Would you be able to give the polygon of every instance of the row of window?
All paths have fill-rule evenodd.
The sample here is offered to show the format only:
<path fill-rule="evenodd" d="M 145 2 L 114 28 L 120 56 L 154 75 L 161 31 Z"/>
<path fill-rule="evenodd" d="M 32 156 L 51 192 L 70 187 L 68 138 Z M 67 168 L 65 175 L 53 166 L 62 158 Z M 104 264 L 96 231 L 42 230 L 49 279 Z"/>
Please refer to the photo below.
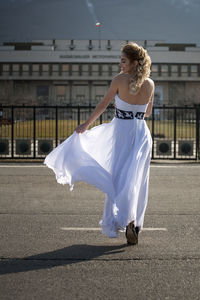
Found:
<path fill-rule="evenodd" d="M 200 65 L 194 64 L 152 64 L 151 70 L 153 75 L 155 76 L 159 76 L 166 77 L 175 76 L 180 77 L 178 76 L 185 77 L 189 77 L 187 76 L 195 77 L 200 76 Z"/>
<path fill-rule="evenodd" d="M 112 75 L 117 73 L 120 72 L 120 68 L 118 64 L 0 64 L 0 75 L 56 75 L 79 75 L 77 76 L 86 75 L 108 75 L 112 76 Z"/>
<path fill-rule="evenodd" d="M 15 64 L 17 63 L 10 64 L 0 64 L 0 76 L 5 75 L 30 75 L 46 75 L 50 76 L 55 75 L 63 76 L 61 75 L 76 76 L 88 76 L 94 75 L 101 76 L 103 75 L 108 76 L 112 76 L 120 71 L 119 64 Z M 177 76 L 186 77 L 190 76 L 192 77 L 196 77 L 200 76 L 200 65 L 196 64 L 152 64 L 151 69 L 152 76 L 160 76 L 164 77 Z"/>

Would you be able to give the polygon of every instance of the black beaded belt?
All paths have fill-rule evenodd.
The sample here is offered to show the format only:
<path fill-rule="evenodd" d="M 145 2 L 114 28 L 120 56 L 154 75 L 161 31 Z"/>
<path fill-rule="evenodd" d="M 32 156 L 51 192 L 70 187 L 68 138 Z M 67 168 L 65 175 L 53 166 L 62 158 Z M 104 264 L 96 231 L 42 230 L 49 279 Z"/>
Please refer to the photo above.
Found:
<path fill-rule="evenodd" d="M 117 108 L 116 107 L 115 117 L 121 119 L 132 119 L 136 118 L 142 120 L 144 119 L 145 113 L 143 112 L 138 112 L 134 115 L 132 111 L 127 111 L 121 110 Z"/>

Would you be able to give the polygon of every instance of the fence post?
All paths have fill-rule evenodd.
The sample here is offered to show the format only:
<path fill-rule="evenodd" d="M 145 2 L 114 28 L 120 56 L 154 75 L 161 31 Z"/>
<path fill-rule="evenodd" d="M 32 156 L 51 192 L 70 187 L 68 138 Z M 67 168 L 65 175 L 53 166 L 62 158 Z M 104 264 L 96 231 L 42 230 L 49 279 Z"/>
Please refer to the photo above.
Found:
<path fill-rule="evenodd" d="M 174 111 L 174 159 L 176 159 L 176 130 L 177 116 L 177 109 L 175 106 Z"/>
<path fill-rule="evenodd" d="M 56 124 L 55 129 L 56 133 L 55 131 L 56 143 L 56 148 L 58 144 L 58 111 L 57 104 L 55 109 L 56 111 L 56 123 L 55 126 Z"/>
<path fill-rule="evenodd" d="M 11 155 L 13 159 L 14 157 L 14 107 L 12 104 L 11 109 L 11 123 L 12 121 L 11 126 Z"/>
<path fill-rule="evenodd" d="M 36 110 L 34 105 L 33 110 L 33 132 L 34 146 L 34 154 L 33 154 L 35 159 L 36 155 Z"/>
<path fill-rule="evenodd" d="M 200 113 L 200 106 L 197 106 L 196 109 L 196 154 L 197 160 L 200 159 L 200 153 L 199 149 L 200 151 L 199 146 L 200 146 L 199 143 L 200 143 L 199 136 L 199 132 L 200 134 L 199 129 L 199 124 L 200 126 L 199 121 L 200 115 L 199 117 Z"/>
<path fill-rule="evenodd" d="M 78 125 L 80 125 L 80 107 L 78 105 Z"/>
<path fill-rule="evenodd" d="M 100 116 L 100 124 L 102 124 L 102 113 Z"/>
<path fill-rule="evenodd" d="M 152 143 L 153 141 L 152 146 L 152 158 L 154 158 L 154 118 L 155 110 L 153 106 L 152 113 Z"/>

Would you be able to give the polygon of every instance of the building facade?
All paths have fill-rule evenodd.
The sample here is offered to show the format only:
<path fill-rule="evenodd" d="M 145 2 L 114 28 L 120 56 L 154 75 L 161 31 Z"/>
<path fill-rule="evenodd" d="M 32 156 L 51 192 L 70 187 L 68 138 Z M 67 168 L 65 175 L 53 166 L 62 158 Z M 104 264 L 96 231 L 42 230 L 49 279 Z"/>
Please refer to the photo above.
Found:
<path fill-rule="evenodd" d="M 119 64 L 120 60 L 120 50 L 123 44 L 128 41 L 116 40 L 36 40 L 29 43 L 3 43 L 0 47 L 0 105 L 66 105 L 70 104 L 75 105 L 94 105 L 101 100 L 109 86 L 112 79 L 120 70 Z M 155 105 L 174 105 L 178 106 L 187 105 L 195 105 L 200 104 L 200 49 L 194 44 L 165 44 L 160 41 L 135 41 L 146 48 L 152 60 L 151 77 L 155 82 L 156 86 L 155 95 Z"/>

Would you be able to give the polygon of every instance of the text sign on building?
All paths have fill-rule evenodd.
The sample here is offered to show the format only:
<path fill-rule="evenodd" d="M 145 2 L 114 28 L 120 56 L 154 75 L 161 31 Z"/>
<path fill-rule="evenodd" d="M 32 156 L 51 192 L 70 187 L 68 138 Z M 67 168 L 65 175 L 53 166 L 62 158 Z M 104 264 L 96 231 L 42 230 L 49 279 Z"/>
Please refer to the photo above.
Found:
<path fill-rule="evenodd" d="M 100 54 L 95 53 L 87 54 L 79 54 L 75 53 L 77 54 L 64 54 L 59 56 L 59 58 L 63 60 L 67 60 L 69 62 L 119 62 L 120 58 L 120 55 L 116 54 L 104 54 L 100 53 Z"/>

